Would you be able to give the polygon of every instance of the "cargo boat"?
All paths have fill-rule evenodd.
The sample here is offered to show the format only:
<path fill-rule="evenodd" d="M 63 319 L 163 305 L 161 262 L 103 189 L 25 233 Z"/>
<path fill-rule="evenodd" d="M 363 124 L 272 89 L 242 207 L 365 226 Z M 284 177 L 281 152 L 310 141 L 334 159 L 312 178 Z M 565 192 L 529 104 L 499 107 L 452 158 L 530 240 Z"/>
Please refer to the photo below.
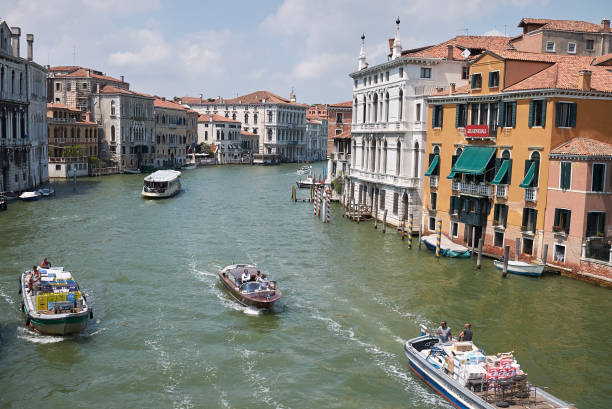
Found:
<path fill-rule="evenodd" d="M 20 278 L 20 292 L 22 296 L 22 309 L 24 313 L 26 326 L 31 328 L 43 334 L 64 335 L 80 332 L 85 328 L 88 318 L 93 319 L 93 310 L 88 304 L 85 296 L 79 289 L 70 272 L 65 271 L 63 267 L 54 267 L 52 268 L 40 268 L 41 276 L 40 290 L 35 295 L 29 290 L 27 284 L 31 271 L 25 271 Z"/>
<path fill-rule="evenodd" d="M 522 371 L 512 353 L 499 354 L 491 356 L 487 356 L 471 342 L 456 342 L 440 343 L 437 337 L 423 331 L 420 336 L 407 341 L 404 347 L 411 369 L 415 374 L 457 408 L 466 409 L 491 409 L 511 406 L 518 409 L 565 409 L 575 408 L 538 387 L 531 385 L 527 380 L 527 374 Z"/>
<path fill-rule="evenodd" d="M 173 170 L 159 170 L 149 175 L 144 178 L 144 185 L 142 191 L 142 196 L 146 198 L 164 198 L 171 197 L 179 193 L 181 189 L 181 179 L 180 181 L 181 172 Z"/>
<path fill-rule="evenodd" d="M 234 264 L 226 267 L 219 271 L 218 274 L 220 281 L 224 287 L 237 301 L 244 305 L 262 309 L 271 308 L 275 302 L 282 298 L 282 293 L 277 288 L 276 281 L 270 281 L 258 282 L 254 281 L 242 282 L 241 277 L 246 269 L 253 278 L 259 270 L 256 266 L 247 264 Z"/>

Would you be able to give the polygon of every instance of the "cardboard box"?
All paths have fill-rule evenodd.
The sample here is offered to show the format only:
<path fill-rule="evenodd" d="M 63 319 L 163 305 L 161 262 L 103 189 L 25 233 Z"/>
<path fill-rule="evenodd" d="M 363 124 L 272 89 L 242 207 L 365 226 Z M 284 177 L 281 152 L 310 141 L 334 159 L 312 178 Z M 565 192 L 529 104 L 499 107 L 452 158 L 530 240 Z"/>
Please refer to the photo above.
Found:
<path fill-rule="evenodd" d="M 472 351 L 472 343 L 468 342 L 457 342 L 455 345 L 455 347 L 456 351 L 461 352 L 465 352 Z"/>

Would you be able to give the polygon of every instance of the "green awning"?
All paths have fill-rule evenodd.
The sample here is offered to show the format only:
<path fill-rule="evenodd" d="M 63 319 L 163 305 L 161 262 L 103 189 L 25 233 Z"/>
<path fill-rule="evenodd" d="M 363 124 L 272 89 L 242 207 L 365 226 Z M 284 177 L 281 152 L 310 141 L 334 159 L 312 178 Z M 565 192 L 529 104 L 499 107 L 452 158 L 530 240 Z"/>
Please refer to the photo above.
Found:
<path fill-rule="evenodd" d="M 447 179 L 453 179 L 456 174 L 456 172 L 451 171 L 451 172 L 447 177 Z"/>
<path fill-rule="evenodd" d="M 456 173 L 479 175 L 484 173 L 489 162 L 495 153 L 496 147 L 487 147 L 467 146 L 464 150 L 452 168 L 451 173 L 447 178 L 451 178 Z"/>
<path fill-rule="evenodd" d="M 535 174 L 535 163 L 532 163 L 527 173 L 526 174 L 524 179 L 519 186 L 522 188 L 529 188 L 534 178 Z"/>
<path fill-rule="evenodd" d="M 492 184 L 496 185 L 500 184 L 502 180 L 505 176 L 509 168 L 509 165 L 510 161 L 508 160 L 503 160 L 502 164 L 498 172 L 495 176 L 492 182 Z"/>
<path fill-rule="evenodd" d="M 432 172 L 433 173 L 437 166 L 439 162 L 439 155 L 435 155 L 428 169 L 425 174 L 425 176 L 431 176 Z"/>

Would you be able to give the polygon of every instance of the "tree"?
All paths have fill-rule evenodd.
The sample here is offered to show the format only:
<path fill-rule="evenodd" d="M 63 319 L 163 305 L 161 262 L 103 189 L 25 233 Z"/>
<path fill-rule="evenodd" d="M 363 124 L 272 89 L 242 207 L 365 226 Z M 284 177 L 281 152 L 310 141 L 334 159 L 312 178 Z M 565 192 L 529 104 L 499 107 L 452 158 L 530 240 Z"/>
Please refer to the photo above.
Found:
<path fill-rule="evenodd" d="M 63 148 L 62 156 L 66 158 L 71 157 L 79 157 L 84 156 L 83 153 L 83 147 L 79 145 L 68 145 Z"/>
<path fill-rule="evenodd" d="M 211 147 L 210 145 L 203 142 L 197 145 L 196 146 L 196 153 L 211 154 L 212 152 Z"/>

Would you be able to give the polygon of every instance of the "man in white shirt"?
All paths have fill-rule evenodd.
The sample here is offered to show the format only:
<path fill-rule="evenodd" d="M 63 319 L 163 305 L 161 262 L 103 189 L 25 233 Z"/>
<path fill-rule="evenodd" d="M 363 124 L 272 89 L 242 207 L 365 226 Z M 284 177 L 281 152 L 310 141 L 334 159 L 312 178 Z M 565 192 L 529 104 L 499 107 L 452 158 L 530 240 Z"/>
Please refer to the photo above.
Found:
<path fill-rule="evenodd" d="M 250 281 L 251 277 L 249 272 L 248 269 L 245 269 L 241 277 L 241 282 L 244 283 Z"/>

